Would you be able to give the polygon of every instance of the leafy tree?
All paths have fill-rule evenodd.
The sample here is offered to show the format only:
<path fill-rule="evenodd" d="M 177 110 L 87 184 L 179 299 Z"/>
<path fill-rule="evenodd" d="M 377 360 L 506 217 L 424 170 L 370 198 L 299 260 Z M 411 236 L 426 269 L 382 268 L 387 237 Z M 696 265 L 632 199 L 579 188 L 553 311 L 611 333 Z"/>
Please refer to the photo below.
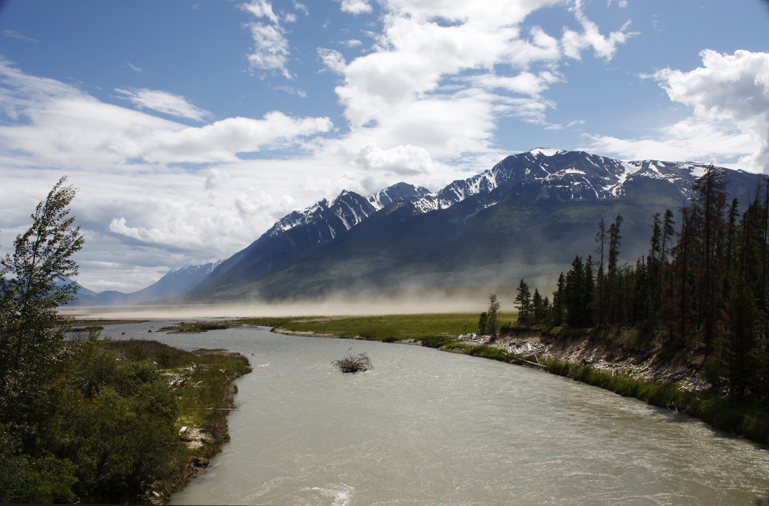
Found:
<path fill-rule="evenodd" d="M 31 216 L 33 223 L 29 230 L 15 239 L 13 256 L 8 255 L 0 261 L 0 385 L 0 423 L 11 423 L 15 425 L 28 425 L 27 430 L 31 429 L 33 404 L 40 391 L 39 385 L 54 372 L 63 355 L 61 345 L 68 322 L 57 313 L 57 307 L 73 299 L 78 286 L 73 283 L 62 283 L 65 279 L 77 274 L 79 268 L 71 256 L 82 248 L 83 242 L 79 227 L 73 229 L 74 217 L 69 217 L 68 206 L 77 192 L 72 186 L 63 186 L 67 179 L 62 177 L 49 194 L 45 202 L 41 202 Z"/>
<path fill-rule="evenodd" d="M 38 502 L 71 501 L 74 497 L 70 487 L 77 480 L 73 475 L 75 467 L 69 460 L 58 458 L 37 445 L 48 413 L 39 406 L 46 398 L 45 384 L 58 372 L 65 354 L 61 344 L 68 322 L 56 312 L 57 306 L 74 299 L 75 284 L 62 284 L 63 279 L 77 274 L 77 265 L 70 257 L 81 248 L 83 243 L 79 228 L 73 228 L 74 217 L 69 217 L 69 205 L 75 194 L 75 189 L 64 185 L 66 178 L 61 178 L 31 217 L 33 222 L 29 230 L 15 239 L 14 254 L 0 260 L 0 437 L 4 462 L 14 462 L 0 487 L 0 502 Z"/>
<path fill-rule="evenodd" d="M 496 335 L 500 327 L 498 314 L 501 306 L 497 299 L 496 293 L 489 296 L 489 306 L 487 312 L 486 333 L 492 335 Z"/>

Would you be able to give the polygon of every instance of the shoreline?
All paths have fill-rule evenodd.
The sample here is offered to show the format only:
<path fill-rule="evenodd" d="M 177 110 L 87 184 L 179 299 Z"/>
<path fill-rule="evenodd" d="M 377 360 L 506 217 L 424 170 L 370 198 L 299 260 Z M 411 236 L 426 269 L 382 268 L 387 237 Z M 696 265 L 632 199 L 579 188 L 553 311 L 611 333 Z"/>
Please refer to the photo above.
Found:
<path fill-rule="evenodd" d="M 511 335 L 480 342 L 456 340 L 437 346 L 420 339 L 384 340 L 355 336 L 349 337 L 326 333 L 300 332 L 271 327 L 271 332 L 291 336 L 377 341 L 430 347 L 447 352 L 465 354 L 531 368 L 552 374 L 563 376 L 616 393 L 624 397 L 632 397 L 647 403 L 696 418 L 719 430 L 750 439 L 762 445 L 769 445 L 769 411 L 753 403 L 735 400 L 708 392 L 705 381 L 692 365 L 677 361 L 679 356 L 663 362 L 655 353 L 633 353 L 626 350 L 615 357 L 616 350 L 609 350 L 606 345 L 600 346 L 596 341 L 606 337 L 604 331 L 580 329 L 571 330 L 561 337 L 536 329 L 520 329 Z M 532 347 L 536 354 L 519 355 L 511 351 L 514 345 L 531 345 L 532 343 L 541 344 L 540 348 Z M 525 359 L 534 356 L 537 363 Z"/>

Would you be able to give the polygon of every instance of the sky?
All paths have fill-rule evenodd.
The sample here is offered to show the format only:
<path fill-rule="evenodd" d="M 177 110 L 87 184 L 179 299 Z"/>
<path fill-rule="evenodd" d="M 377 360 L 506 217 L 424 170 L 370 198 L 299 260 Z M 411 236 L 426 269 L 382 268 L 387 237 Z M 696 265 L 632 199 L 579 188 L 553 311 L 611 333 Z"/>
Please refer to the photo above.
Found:
<path fill-rule="evenodd" d="M 762 0 L 425 0 L 8 0 L 0 2 L 0 255 L 12 252 L 13 239 L 30 226 L 30 214 L 62 176 L 79 191 L 71 207 L 85 239 L 77 281 L 91 290 L 135 291 L 156 281 L 169 270 L 225 259 L 254 241 L 284 215 L 345 190 L 367 195 L 401 181 L 435 190 L 488 169 L 505 157 L 539 147 L 586 151 L 623 160 L 693 161 L 769 173 L 769 2 Z"/>

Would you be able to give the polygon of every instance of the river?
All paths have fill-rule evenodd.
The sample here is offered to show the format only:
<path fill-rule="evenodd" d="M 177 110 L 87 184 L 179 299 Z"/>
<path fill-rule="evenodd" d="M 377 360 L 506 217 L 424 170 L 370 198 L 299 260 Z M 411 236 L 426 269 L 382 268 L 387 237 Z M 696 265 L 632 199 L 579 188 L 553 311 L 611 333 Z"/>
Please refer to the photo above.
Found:
<path fill-rule="evenodd" d="M 270 333 L 267 329 L 242 328 L 176 336 L 155 331 L 169 322 L 153 322 L 107 326 L 103 334 L 116 338 L 152 338 L 184 349 L 225 348 L 248 356 L 254 371 L 238 380 L 237 408 L 229 417 L 231 440 L 204 473 L 173 498 L 173 504 L 331 505 L 723 505 L 754 504 L 769 491 L 769 452 L 753 443 L 716 430 L 698 420 L 567 379 L 527 368 L 415 346 L 348 340 L 285 336 Z M 354 353 L 367 352 L 375 368 L 365 373 L 343 374 L 331 366 L 331 362 L 342 357 L 350 347 Z"/>

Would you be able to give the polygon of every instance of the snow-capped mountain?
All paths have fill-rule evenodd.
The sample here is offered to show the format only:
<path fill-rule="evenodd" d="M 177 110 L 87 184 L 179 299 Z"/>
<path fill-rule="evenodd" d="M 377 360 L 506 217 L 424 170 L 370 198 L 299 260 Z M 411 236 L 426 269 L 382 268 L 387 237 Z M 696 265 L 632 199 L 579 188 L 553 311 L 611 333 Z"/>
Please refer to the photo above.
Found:
<path fill-rule="evenodd" d="M 536 148 L 528 152 L 508 157 L 489 170 L 465 180 L 458 180 L 436 193 L 412 200 L 416 208 L 424 212 L 447 208 L 471 196 L 480 195 L 490 195 L 496 191 L 498 197 L 487 200 L 486 205 L 492 205 L 511 191 L 521 195 L 528 194 L 537 199 L 584 200 L 602 199 L 623 196 L 627 188 L 644 180 L 656 180 L 670 183 L 669 191 L 678 191 L 683 196 L 688 195 L 693 181 L 704 173 L 706 165 L 689 162 L 665 162 L 650 160 L 625 162 L 583 152 L 572 152 L 548 148 Z"/>
<path fill-rule="evenodd" d="M 301 211 L 295 211 L 280 219 L 266 234 L 271 237 L 276 237 L 289 230 L 299 227 L 304 228 L 314 243 L 323 243 L 332 240 L 339 234 L 355 226 L 377 211 L 402 198 L 420 198 L 430 194 L 426 188 L 413 186 L 405 183 L 398 183 L 365 198 L 353 192 L 342 191 L 339 196 L 330 202 L 326 198 Z"/>
<path fill-rule="evenodd" d="M 367 197 L 345 190 L 333 201 L 323 200 L 304 210 L 290 213 L 248 247 L 225 261 L 190 294 L 194 298 L 213 293 L 228 293 L 228 297 L 247 292 L 248 283 L 257 283 L 270 272 L 300 262 L 318 248 L 349 248 L 340 244 L 352 241 L 361 241 L 360 236 L 368 234 L 370 243 L 383 235 L 397 242 L 398 224 L 391 219 L 371 220 L 375 216 L 389 216 L 396 212 L 404 223 L 416 217 L 453 209 L 462 202 L 473 200 L 454 215 L 463 217 L 449 224 L 444 218 L 435 218 L 433 222 L 452 227 L 465 223 L 472 214 L 504 202 L 536 204 L 550 209 L 570 203 L 600 201 L 654 204 L 677 208 L 688 195 L 695 180 L 705 172 L 706 166 L 700 163 L 647 160 L 626 162 L 584 152 L 537 148 L 524 153 L 509 156 L 490 169 L 466 179 L 455 181 L 435 193 L 402 182 Z M 729 190 L 735 196 L 745 195 L 754 185 L 755 175 L 741 171 L 727 170 L 727 180 L 734 181 Z M 366 251 L 367 258 L 354 259 L 352 265 L 368 264 L 378 253 L 357 242 L 356 251 Z M 364 232 L 349 240 L 350 233 L 369 223 Z M 320 257 L 328 265 L 335 263 L 334 253 Z M 341 274 L 327 274 L 316 281 L 321 284 Z M 638 223 L 638 233 L 645 233 L 647 225 Z M 444 230 L 444 238 L 456 234 L 456 230 Z M 304 265 L 309 276 L 316 266 Z M 331 271 L 348 275 L 344 267 Z M 388 230 L 375 228 L 386 222 Z M 299 275 L 295 269 L 289 276 L 294 278 Z M 424 244 L 421 251 L 427 250 L 432 245 Z M 276 293 L 277 288 L 271 284 L 269 289 Z M 419 242 L 423 238 L 415 237 L 412 242 Z M 409 246 L 403 245 L 401 251 L 409 250 Z"/>

